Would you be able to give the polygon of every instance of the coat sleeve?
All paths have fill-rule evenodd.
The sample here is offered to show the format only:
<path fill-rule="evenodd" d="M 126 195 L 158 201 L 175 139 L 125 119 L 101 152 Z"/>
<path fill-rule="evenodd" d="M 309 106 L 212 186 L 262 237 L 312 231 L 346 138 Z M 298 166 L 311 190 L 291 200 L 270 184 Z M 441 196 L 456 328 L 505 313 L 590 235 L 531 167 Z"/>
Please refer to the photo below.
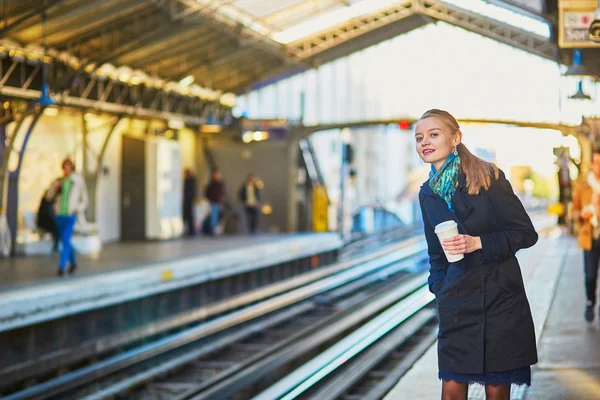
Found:
<path fill-rule="evenodd" d="M 81 192 L 79 202 L 79 212 L 84 213 L 88 206 L 89 202 L 89 198 L 88 193 L 87 186 L 84 179 L 82 177 L 80 181 L 81 187 Z"/>
<path fill-rule="evenodd" d="M 423 204 L 423 196 L 419 196 L 420 204 L 422 215 L 425 235 L 428 248 L 428 251 L 430 267 L 428 281 L 429 291 L 435 295 L 443 285 L 446 278 L 446 273 L 448 265 L 448 262 L 442 247 L 426 214 Z"/>
<path fill-rule="evenodd" d="M 51 202 L 52 202 L 57 194 L 56 182 L 59 180 L 57 179 L 53 181 L 46 193 L 45 196 L 46 201 Z"/>
<path fill-rule="evenodd" d="M 531 247 L 538 241 L 538 235 L 530 219 L 518 197 L 514 194 L 513 190 L 504 173 L 500 171 L 498 180 L 494 181 L 488 190 L 488 194 L 490 199 L 499 224 L 503 229 L 499 231 L 481 235 L 482 250 L 482 264 L 489 264 L 495 262 L 501 262 L 511 256 L 515 255 L 518 250 Z"/>

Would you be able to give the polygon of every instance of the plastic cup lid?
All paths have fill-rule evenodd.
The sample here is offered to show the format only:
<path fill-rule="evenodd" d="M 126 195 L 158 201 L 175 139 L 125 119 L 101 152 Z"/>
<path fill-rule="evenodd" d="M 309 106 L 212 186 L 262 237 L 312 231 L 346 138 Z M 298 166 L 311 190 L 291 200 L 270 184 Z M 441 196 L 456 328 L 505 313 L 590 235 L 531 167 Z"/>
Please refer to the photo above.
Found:
<path fill-rule="evenodd" d="M 453 229 L 457 227 L 457 223 L 455 221 L 451 220 L 449 220 L 436 225 L 435 229 L 435 233 L 436 233 L 448 230 Z"/>

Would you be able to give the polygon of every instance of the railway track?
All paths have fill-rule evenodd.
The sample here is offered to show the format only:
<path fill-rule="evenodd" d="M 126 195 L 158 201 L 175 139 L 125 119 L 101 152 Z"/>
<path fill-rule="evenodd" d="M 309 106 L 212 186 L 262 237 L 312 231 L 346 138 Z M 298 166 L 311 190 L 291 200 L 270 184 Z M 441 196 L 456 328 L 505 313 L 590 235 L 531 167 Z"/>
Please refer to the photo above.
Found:
<path fill-rule="evenodd" d="M 198 324 L 182 326 L 179 330 L 147 344 L 129 349 L 101 360 L 90 359 L 87 365 L 41 383 L 32 382 L 30 387 L 8 395 L 5 399 L 149 399 L 242 399 L 255 398 L 261 400 L 280 398 L 353 399 L 380 399 L 436 339 L 437 329 L 432 295 L 427 290 L 425 249 L 420 240 L 414 238 L 360 258 L 335 264 L 310 276 L 297 277 L 279 284 L 287 287 L 270 288 L 271 295 L 261 295 L 263 300 L 239 305 L 239 309 Z M 538 229 L 544 229 L 550 223 L 542 222 Z"/>
<path fill-rule="evenodd" d="M 344 262 L 331 266 L 329 271 L 320 270 L 321 277 L 313 276 L 311 281 L 307 276 L 294 278 L 295 282 L 281 282 L 289 286 L 285 290 L 279 287 L 274 293 L 282 293 L 239 310 L 187 328 L 145 345 L 128 350 L 99 361 L 90 359 L 88 365 L 54 378 L 8 395 L 6 399 L 85 398 L 94 399 L 111 398 L 125 394 L 127 398 L 132 398 L 137 390 L 150 390 L 155 392 L 162 386 L 150 383 L 165 375 L 171 375 L 176 371 L 188 372 L 189 368 L 194 368 L 213 385 L 236 371 L 243 371 L 249 367 L 248 360 L 259 361 L 282 346 L 294 346 L 289 331 L 305 334 L 328 325 L 345 315 L 358 324 L 356 319 L 364 305 L 392 286 L 397 286 L 424 257 L 423 245 L 414 240 L 409 240 L 400 245 L 350 262 Z M 162 385 L 172 391 L 175 386 L 185 390 L 185 385 Z M 418 283 L 419 288 L 425 282 L 422 274 Z M 357 325 L 348 325 L 346 329 L 355 329 Z M 265 347 L 272 344 L 278 337 L 277 345 Z M 174 398 L 172 392 L 166 398 Z"/>

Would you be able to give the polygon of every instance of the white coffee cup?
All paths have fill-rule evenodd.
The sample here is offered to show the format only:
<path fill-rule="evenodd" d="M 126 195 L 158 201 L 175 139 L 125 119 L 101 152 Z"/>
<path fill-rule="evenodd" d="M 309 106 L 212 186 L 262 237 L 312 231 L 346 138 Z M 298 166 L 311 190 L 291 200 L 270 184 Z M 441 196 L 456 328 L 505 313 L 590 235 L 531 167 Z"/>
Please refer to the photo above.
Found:
<path fill-rule="evenodd" d="M 437 235 L 441 244 L 446 238 L 451 238 L 459 234 L 458 229 L 457 223 L 453 220 L 449 220 L 436 225 L 434 230 Z M 444 248 L 444 252 L 449 263 L 460 261 L 459 260 L 463 260 L 464 256 L 463 254 L 450 255 Z"/>

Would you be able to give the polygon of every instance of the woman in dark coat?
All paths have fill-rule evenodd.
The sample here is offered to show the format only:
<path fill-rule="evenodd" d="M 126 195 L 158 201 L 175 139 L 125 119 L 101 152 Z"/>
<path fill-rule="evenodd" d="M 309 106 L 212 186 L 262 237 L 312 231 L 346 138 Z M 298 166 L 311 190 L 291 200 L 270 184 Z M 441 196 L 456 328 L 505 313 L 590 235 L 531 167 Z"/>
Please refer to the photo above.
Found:
<path fill-rule="evenodd" d="M 525 292 L 519 264 L 515 255 L 518 250 L 534 246 L 538 237 L 530 219 L 503 173 L 495 166 L 476 157 L 461 143 L 462 137 L 458 123 L 448 112 L 434 109 L 426 112 L 420 119 L 415 129 L 416 147 L 421 158 L 432 166 L 429 179 L 422 187 L 419 196 L 430 261 L 429 289 L 436 297 L 439 313 L 438 355 L 439 365 L 439 377 L 442 381 L 442 398 L 467 400 L 469 383 L 485 384 L 487 399 L 510 399 L 510 385 L 531 385 L 531 366 L 537 362 L 537 354 L 534 327 L 529 305 Z M 434 230 L 437 225 L 448 220 L 457 222 L 459 235 L 440 242 Z M 464 258 L 457 262 L 448 263 L 444 250 L 453 255 L 464 254 Z"/>

